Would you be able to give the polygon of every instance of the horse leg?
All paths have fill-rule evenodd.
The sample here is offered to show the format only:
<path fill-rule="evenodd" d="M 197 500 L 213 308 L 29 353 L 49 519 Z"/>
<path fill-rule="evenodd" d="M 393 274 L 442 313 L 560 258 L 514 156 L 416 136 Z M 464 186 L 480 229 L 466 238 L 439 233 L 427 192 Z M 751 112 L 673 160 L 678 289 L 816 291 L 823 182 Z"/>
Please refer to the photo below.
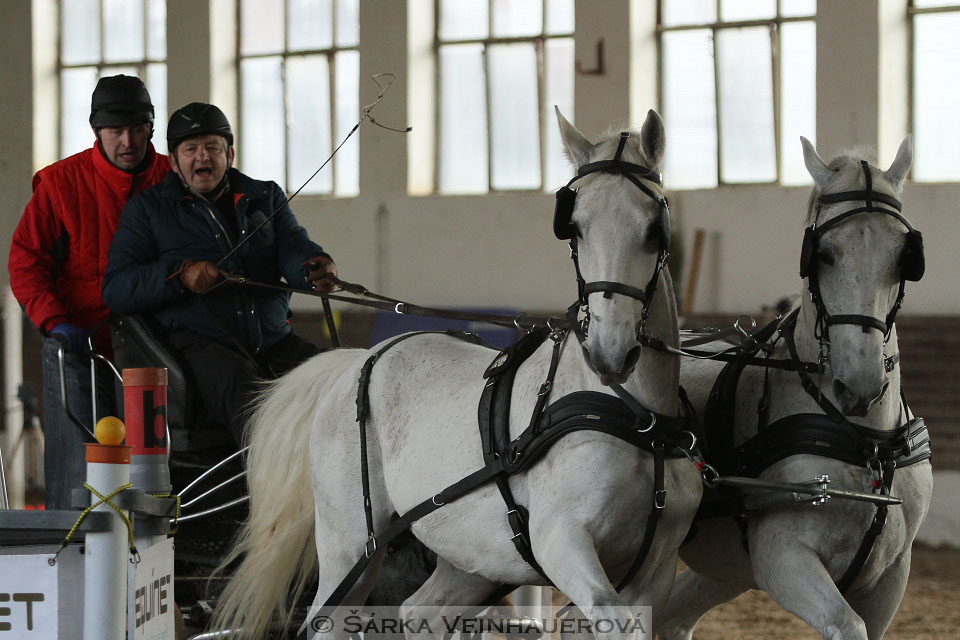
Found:
<path fill-rule="evenodd" d="M 757 584 L 787 611 L 795 614 L 820 633 L 824 640 L 868 640 L 868 635 L 864 622 L 845 600 L 818 556 L 812 549 L 800 545 L 794 540 L 786 540 L 782 545 L 769 538 L 765 540 L 765 544 L 755 544 L 755 539 L 751 538 L 752 561 Z"/>
<path fill-rule="evenodd" d="M 864 621 L 869 640 L 878 640 L 883 637 L 899 608 L 907 583 L 911 560 L 911 552 L 908 546 L 906 551 L 893 563 L 870 590 L 848 593 L 847 600 Z"/>
<path fill-rule="evenodd" d="M 415 629 L 420 631 L 415 637 L 421 637 L 425 630 L 428 635 L 443 636 L 448 623 L 466 608 L 481 603 L 497 589 L 497 584 L 479 576 L 465 572 L 455 567 L 441 557 L 437 556 L 436 567 L 430 576 L 415 593 L 405 600 L 400 609 L 399 618 L 406 623 L 404 628 L 409 638 Z"/>
<path fill-rule="evenodd" d="M 697 573 L 688 568 L 677 575 L 668 604 L 657 626 L 662 640 L 692 640 L 693 631 L 700 618 L 713 608 L 736 597 L 751 587 L 732 581 L 724 581 Z"/>
<path fill-rule="evenodd" d="M 651 607 L 651 621 L 649 625 L 643 624 L 643 633 L 650 634 L 644 637 L 656 637 L 657 629 L 662 627 L 662 615 L 667 605 L 675 579 L 678 559 L 676 550 L 671 553 L 667 553 L 660 559 L 659 564 L 650 571 L 641 571 L 621 592 L 621 598 L 626 602 L 640 606 Z"/>
<path fill-rule="evenodd" d="M 562 592 L 568 596 L 592 624 L 591 628 L 598 640 L 605 638 L 626 640 L 635 634 L 631 631 L 621 631 L 621 626 L 631 614 L 625 603 L 606 576 L 591 537 L 585 530 L 573 531 L 568 529 L 559 531 L 545 539 L 542 553 L 537 553 L 537 559 L 546 574 Z"/>

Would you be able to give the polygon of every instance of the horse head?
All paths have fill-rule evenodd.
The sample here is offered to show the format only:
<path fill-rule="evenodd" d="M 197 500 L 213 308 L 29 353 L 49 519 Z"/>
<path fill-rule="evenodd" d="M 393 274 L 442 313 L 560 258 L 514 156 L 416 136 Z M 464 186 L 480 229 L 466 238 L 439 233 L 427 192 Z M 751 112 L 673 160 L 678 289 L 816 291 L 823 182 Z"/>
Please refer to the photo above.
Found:
<path fill-rule="evenodd" d="M 624 132 L 606 137 L 596 144 L 592 143 L 557 111 L 557 115 L 568 158 L 578 169 L 577 175 L 558 192 L 554 229 L 559 238 L 569 240 L 576 265 L 581 308 L 586 312 L 581 337 L 587 361 L 604 384 L 623 383 L 639 361 L 641 345 L 637 338 L 647 324 L 654 335 L 665 337 L 676 333 L 675 309 L 664 309 L 672 304 L 669 276 L 664 272 L 670 233 L 666 199 L 662 192 L 659 167 L 663 158 L 665 139 L 663 120 L 652 109 L 639 132 Z M 660 302 L 652 300 L 659 293 Z"/>
<path fill-rule="evenodd" d="M 905 280 L 919 280 L 923 272 L 922 237 L 900 213 L 899 193 L 912 159 L 912 142 L 908 136 L 900 145 L 896 158 L 888 170 L 882 171 L 851 155 L 841 155 L 826 165 L 809 141 L 801 137 L 806 168 L 816 183 L 810 198 L 801 259 L 801 276 L 806 278 L 810 297 L 803 302 L 809 318 L 815 315 L 815 333 L 820 342 L 820 356 L 826 355 L 833 376 L 832 390 L 843 414 L 863 417 L 883 397 L 889 384 L 884 347 L 892 334 L 894 318 L 902 300 Z"/>

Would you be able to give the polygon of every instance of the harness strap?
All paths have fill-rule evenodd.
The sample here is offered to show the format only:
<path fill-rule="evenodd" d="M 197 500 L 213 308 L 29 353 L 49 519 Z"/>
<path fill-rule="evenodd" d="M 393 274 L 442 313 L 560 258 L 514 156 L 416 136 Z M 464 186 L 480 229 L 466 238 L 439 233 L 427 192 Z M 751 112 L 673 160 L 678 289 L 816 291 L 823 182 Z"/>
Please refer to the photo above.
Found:
<path fill-rule="evenodd" d="M 874 517 L 853 559 L 844 574 L 836 583 L 838 589 L 841 593 L 845 593 L 853 583 L 865 564 L 878 538 L 882 532 L 887 518 L 888 508 L 887 504 L 878 504 Z M 892 487 L 895 464 L 891 463 L 883 464 L 882 484 L 879 488 L 881 494 L 888 495 Z"/>
<path fill-rule="evenodd" d="M 664 444 L 655 441 L 653 445 L 654 467 L 654 478 L 653 499 L 650 512 L 647 519 L 644 535 L 634 560 L 627 572 L 616 587 L 618 593 L 631 582 L 643 564 L 650 550 L 662 512 L 666 505 L 666 491 L 664 487 Z"/>
<path fill-rule="evenodd" d="M 377 551 L 378 543 L 375 533 L 373 521 L 368 461 L 368 449 L 366 433 L 366 424 L 370 414 L 369 399 L 369 389 L 370 379 L 373 367 L 377 361 L 385 352 L 401 342 L 412 337 L 427 334 L 440 334 L 463 339 L 478 344 L 486 345 L 477 335 L 453 330 L 418 332 L 400 335 L 386 344 L 368 358 L 362 367 L 358 382 L 356 403 L 357 407 L 357 421 L 359 425 L 361 464 L 361 474 L 363 494 L 363 504 L 368 536 L 365 548 L 365 555 L 369 558 Z M 389 539 L 381 540 L 381 544 L 385 544 Z"/>
<path fill-rule="evenodd" d="M 381 554 L 391 540 L 405 530 L 414 522 L 445 505 L 453 502 L 477 487 L 487 482 L 503 469 L 497 464 L 485 466 L 446 488 L 437 494 L 424 500 L 392 523 L 380 536 L 380 545 L 373 554 L 361 556 L 347 575 L 324 603 L 323 608 L 336 606 L 340 604 L 360 577 L 370 562 L 377 554 Z M 298 635 L 298 638 L 306 636 Z"/>

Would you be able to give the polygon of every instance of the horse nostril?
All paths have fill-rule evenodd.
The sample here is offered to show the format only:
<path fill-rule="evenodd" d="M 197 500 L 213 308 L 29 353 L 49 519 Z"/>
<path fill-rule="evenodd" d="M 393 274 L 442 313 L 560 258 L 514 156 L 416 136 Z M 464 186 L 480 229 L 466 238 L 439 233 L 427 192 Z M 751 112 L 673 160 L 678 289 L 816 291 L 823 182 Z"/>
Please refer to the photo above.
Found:
<path fill-rule="evenodd" d="M 624 366 L 622 370 L 625 373 L 632 371 L 639 360 L 641 353 L 641 348 L 639 345 L 630 349 L 626 356 Z"/>
<path fill-rule="evenodd" d="M 832 384 L 833 392 L 835 398 L 840 399 L 842 395 L 849 392 L 848 388 L 842 381 L 835 379 Z"/>

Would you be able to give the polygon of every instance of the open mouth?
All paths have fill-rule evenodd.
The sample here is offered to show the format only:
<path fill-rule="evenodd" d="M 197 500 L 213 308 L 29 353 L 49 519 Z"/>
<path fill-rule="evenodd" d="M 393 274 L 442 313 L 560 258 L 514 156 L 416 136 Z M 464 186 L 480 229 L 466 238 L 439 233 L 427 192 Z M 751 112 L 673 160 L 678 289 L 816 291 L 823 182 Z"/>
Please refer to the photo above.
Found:
<path fill-rule="evenodd" d="M 196 176 L 202 179 L 205 179 L 211 177 L 213 173 L 213 169 L 211 168 L 204 167 L 196 170 L 195 173 Z"/>

